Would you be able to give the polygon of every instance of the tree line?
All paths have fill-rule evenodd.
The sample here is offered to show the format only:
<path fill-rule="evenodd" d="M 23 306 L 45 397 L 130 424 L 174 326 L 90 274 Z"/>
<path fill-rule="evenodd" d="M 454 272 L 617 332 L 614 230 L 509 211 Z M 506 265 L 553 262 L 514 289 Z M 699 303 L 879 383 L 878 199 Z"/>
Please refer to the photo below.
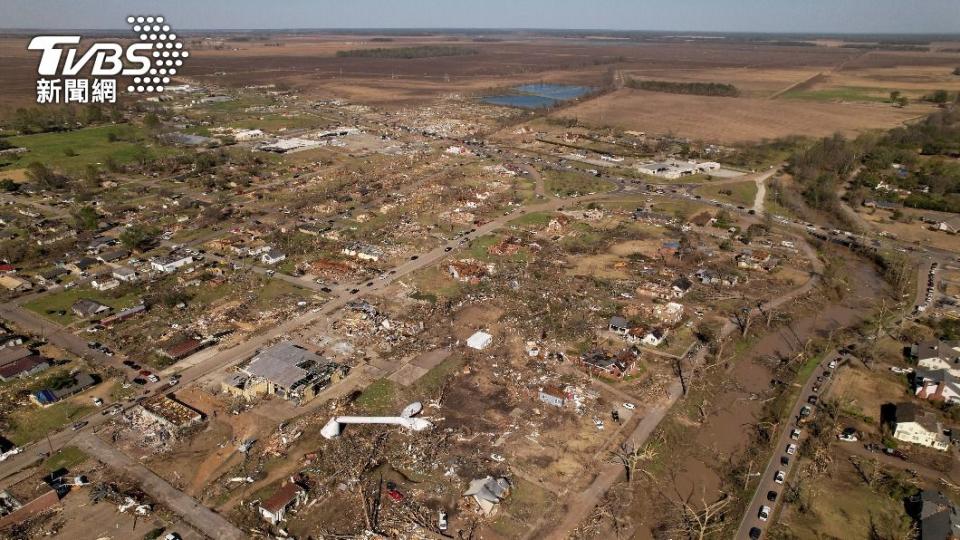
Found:
<path fill-rule="evenodd" d="M 363 49 L 353 49 L 337 51 L 336 56 L 338 57 L 406 59 L 453 56 L 479 55 L 479 50 L 460 46 L 426 45 L 424 46 L 398 47 L 383 47 Z"/>
<path fill-rule="evenodd" d="M 737 97 L 740 91 L 733 85 L 724 83 L 704 82 L 680 82 L 657 80 L 641 80 L 630 78 L 625 83 L 626 87 L 643 90 L 657 92 L 680 94 L 712 96 L 729 97 Z"/>

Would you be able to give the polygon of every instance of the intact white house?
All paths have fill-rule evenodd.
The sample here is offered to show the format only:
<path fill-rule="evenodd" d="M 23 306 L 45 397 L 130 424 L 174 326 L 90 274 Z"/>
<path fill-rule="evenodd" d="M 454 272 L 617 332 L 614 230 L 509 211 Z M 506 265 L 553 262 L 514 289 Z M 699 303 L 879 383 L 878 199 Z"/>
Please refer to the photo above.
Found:
<path fill-rule="evenodd" d="M 944 435 L 942 427 L 934 413 L 923 411 L 914 403 L 900 403 L 896 408 L 895 427 L 893 437 L 901 441 L 921 445 L 943 451 L 949 449 L 949 437 Z"/>
<path fill-rule="evenodd" d="M 151 267 L 156 270 L 167 273 L 173 272 L 180 268 L 193 262 L 193 256 L 188 254 L 172 253 L 167 256 L 155 258 L 151 262 Z"/>

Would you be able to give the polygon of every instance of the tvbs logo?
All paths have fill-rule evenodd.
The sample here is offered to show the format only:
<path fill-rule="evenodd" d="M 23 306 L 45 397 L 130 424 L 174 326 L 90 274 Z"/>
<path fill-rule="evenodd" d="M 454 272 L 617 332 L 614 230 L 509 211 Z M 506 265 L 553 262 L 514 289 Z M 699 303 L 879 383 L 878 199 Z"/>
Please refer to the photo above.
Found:
<path fill-rule="evenodd" d="M 117 97 L 117 77 L 131 77 L 131 83 L 125 89 L 131 93 L 145 93 L 162 92 L 189 54 L 162 16 L 129 16 L 126 21 L 139 39 L 127 45 L 110 41 L 99 41 L 80 51 L 81 35 L 47 35 L 34 37 L 28 46 L 29 50 L 41 51 L 38 69 L 37 103 L 114 103 Z M 83 72 L 91 77 L 76 77 Z"/>

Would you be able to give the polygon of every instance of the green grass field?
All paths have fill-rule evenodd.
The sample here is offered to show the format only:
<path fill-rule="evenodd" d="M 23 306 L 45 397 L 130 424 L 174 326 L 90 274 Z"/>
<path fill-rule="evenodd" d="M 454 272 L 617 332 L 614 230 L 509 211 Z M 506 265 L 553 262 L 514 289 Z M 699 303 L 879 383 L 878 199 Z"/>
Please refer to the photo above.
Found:
<path fill-rule="evenodd" d="M 19 446 L 41 439 L 48 434 L 76 421 L 89 413 L 95 408 L 91 405 L 82 405 L 69 400 L 45 408 L 41 408 L 31 404 L 24 406 L 9 416 L 10 428 L 8 439 Z"/>
<path fill-rule="evenodd" d="M 860 87 L 836 87 L 834 88 L 808 89 L 797 89 L 789 91 L 782 96 L 784 98 L 811 101 L 824 102 L 885 102 L 889 100 L 889 90 L 884 89 Z"/>
<path fill-rule="evenodd" d="M 366 412 L 373 414 L 396 414 L 393 410 L 395 404 L 397 391 L 396 384 L 387 379 L 378 379 L 369 385 L 356 400 L 356 405 Z"/>
<path fill-rule="evenodd" d="M 89 456 L 79 448 L 72 446 L 66 446 L 61 449 L 49 457 L 44 463 L 44 468 L 49 471 L 52 472 L 62 469 L 68 470 L 84 462 Z"/>
<path fill-rule="evenodd" d="M 147 141 L 142 128 L 129 125 L 115 125 L 88 128 L 65 132 L 35 134 L 8 138 L 9 143 L 29 150 L 13 159 L 5 168 L 12 169 L 24 167 L 28 164 L 35 161 L 68 173 L 79 173 L 87 164 L 103 164 L 109 156 L 120 164 L 136 160 L 140 148 L 146 146 L 152 154 L 172 152 L 172 149 L 160 147 Z M 112 142 L 108 139 L 109 133 L 114 133 L 121 139 Z"/>
<path fill-rule="evenodd" d="M 545 191 L 558 196 L 570 196 L 604 192 L 612 190 L 614 187 L 613 183 L 583 173 L 568 171 L 557 171 L 550 169 L 543 172 Z"/>
<path fill-rule="evenodd" d="M 65 290 L 41 296 L 25 304 L 24 307 L 50 320 L 63 325 L 69 325 L 77 319 L 70 310 L 75 302 L 81 299 L 89 299 L 111 307 L 115 310 L 128 308 L 137 303 L 139 296 L 136 292 L 130 292 L 118 297 L 112 296 L 110 291 L 102 292 L 86 287 L 78 287 L 69 290 Z M 55 313 L 48 313 L 48 311 L 60 311 L 65 310 L 67 314 L 62 316 Z"/>
<path fill-rule="evenodd" d="M 540 227 L 548 224 L 554 215 L 552 212 L 533 212 L 510 221 L 511 224 L 515 224 L 519 226 L 535 226 Z"/>
<path fill-rule="evenodd" d="M 730 183 L 718 185 L 705 185 L 696 189 L 695 193 L 700 195 L 707 199 L 714 199 L 748 207 L 752 207 L 757 191 L 756 183 L 752 181 L 743 181 L 745 182 Z"/>

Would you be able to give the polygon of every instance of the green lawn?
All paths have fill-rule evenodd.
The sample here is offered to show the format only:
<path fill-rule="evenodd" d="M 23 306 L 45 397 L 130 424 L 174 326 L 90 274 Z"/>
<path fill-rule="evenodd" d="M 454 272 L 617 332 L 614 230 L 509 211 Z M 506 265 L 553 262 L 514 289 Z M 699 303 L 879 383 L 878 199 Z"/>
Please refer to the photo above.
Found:
<path fill-rule="evenodd" d="M 85 461 L 89 456 L 84 452 L 78 448 L 73 446 L 66 446 L 61 449 L 48 458 L 43 465 L 48 471 L 52 472 L 63 469 L 69 470 L 74 467 Z"/>
<path fill-rule="evenodd" d="M 93 411 L 94 405 L 84 405 L 70 401 L 65 401 L 45 408 L 41 408 L 33 404 L 25 405 L 9 416 L 10 428 L 8 439 L 19 446 L 41 439 L 48 434 L 74 422 Z"/>
<path fill-rule="evenodd" d="M 889 97 L 890 91 L 886 89 L 870 88 L 866 87 L 852 87 L 842 86 L 842 87 L 811 89 L 795 89 L 786 93 L 781 97 L 792 99 L 823 102 L 833 102 L 837 101 L 850 102 L 884 102 L 889 101 Z"/>
<path fill-rule="evenodd" d="M 80 172 L 88 164 L 103 164 L 109 156 L 119 163 L 130 162 L 137 158 L 139 149 L 144 146 L 149 146 L 148 150 L 155 155 L 159 153 L 166 153 L 171 150 L 146 141 L 142 128 L 130 125 L 118 125 L 94 127 L 65 132 L 45 133 L 12 137 L 8 139 L 10 143 L 29 150 L 13 159 L 5 168 L 21 168 L 34 161 L 40 162 L 52 168 L 74 173 Z M 113 142 L 107 140 L 110 133 L 116 134 L 120 138 Z"/>
<path fill-rule="evenodd" d="M 375 381 L 368 386 L 356 400 L 356 405 L 366 412 L 373 414 L 396 414 L 395 405 L 397 389 L 396 385 L 390 380 L 382 378 Z"/>
<path fill-rule="evenodd" d="M 131 307 L 139 301 L 139 295 L 135 290 L 118 297 L 111 295 L 112 291 L 101 292 L 87 287 L 78 287 L 71 289 L 43 295 L 25 304 L 24 307 L 50 320 L 65 326 L 77 320 L 70 309 L 75 302 L 81 299 L 89 299 L 111 307 L 115 310 Z M 65 310 L 67 314 L 62 316 L 55 313 L 46 313 L 50 311 L 58 311 Z"/>
<path fill-rule="evenodd" d="M 706 199 L 714 199 L 748 207 L 752 207 L 757 191 L 756 183 L 752 181 L 739 182 L 716 185 L 705 185 L 696 189 L 695 193 L 700 195 Z"/>
<path fill-rule="evenodd" d="M 511 224 L 522 226 L 543 226 L 548 224 L 554 215 L 552 212 L 533 212 L 510 221 Z"/>
<path fill-rule="evenodd" d="M 612 183 L 581 172 L 565 171 L 558 171 L 550 169 L 543 172 L 544 179 L 545 191 L 558 196 L 570 196 L 604 192 L 612 190 L 614 186 Z"/>

